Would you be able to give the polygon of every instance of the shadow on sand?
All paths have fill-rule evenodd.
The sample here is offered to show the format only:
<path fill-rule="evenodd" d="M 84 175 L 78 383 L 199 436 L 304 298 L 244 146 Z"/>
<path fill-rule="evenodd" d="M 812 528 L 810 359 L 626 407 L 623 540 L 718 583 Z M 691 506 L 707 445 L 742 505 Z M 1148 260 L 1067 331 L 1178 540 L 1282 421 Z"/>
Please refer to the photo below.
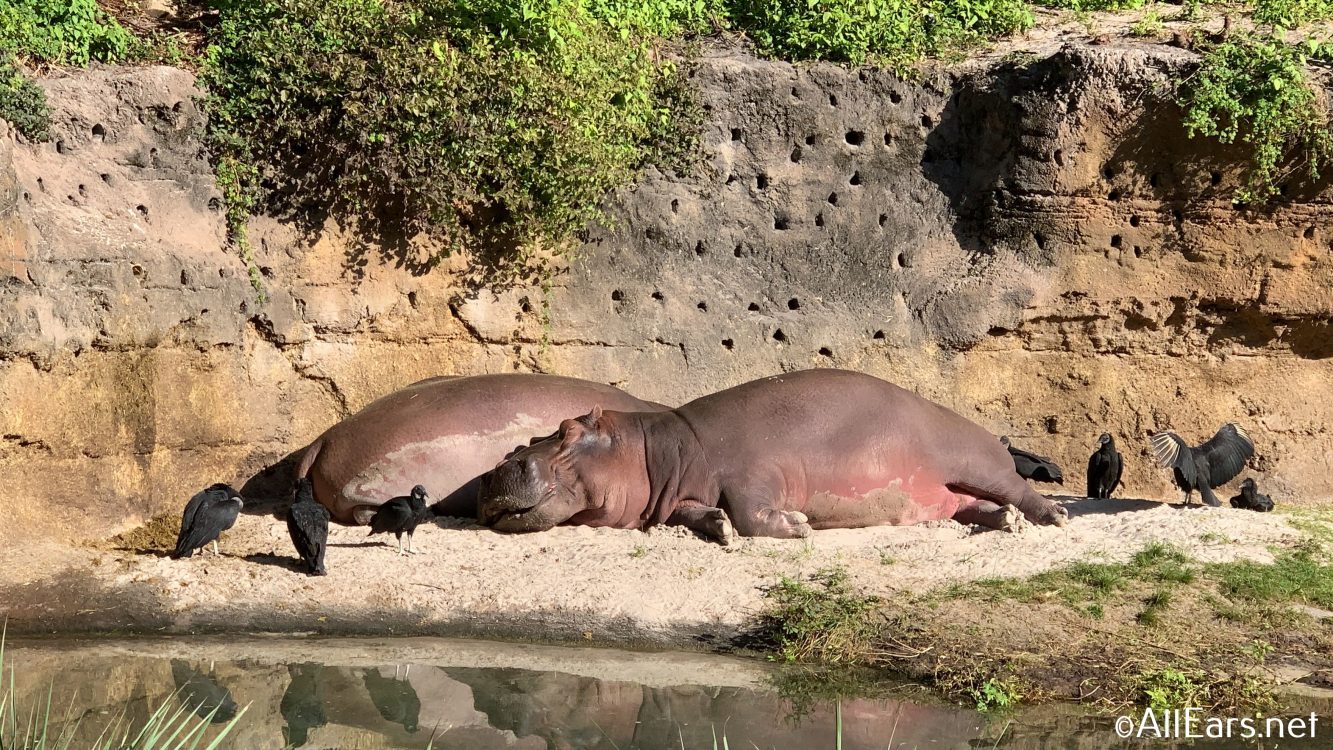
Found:
<path fill-rule="evenodd" d="M 248 562 L 281 568 L 303 574 L 307 572 L 307 568 L 303 562 L 294 556 L 290 556 L 256 553 L 242 557 Z"/>
<path fill-rule="evenodd" d="M 1050 498 L 1058 502 L 1066 508 L 1071 520 L 1081 516 L 1102 515 L 1108 515 L 1149 510 L 1163 506 L 1162 502 L 1137 499 L 1123 499 L 1119 498 L 1101 499 L 1064 495 L 1049 495 Z"/>

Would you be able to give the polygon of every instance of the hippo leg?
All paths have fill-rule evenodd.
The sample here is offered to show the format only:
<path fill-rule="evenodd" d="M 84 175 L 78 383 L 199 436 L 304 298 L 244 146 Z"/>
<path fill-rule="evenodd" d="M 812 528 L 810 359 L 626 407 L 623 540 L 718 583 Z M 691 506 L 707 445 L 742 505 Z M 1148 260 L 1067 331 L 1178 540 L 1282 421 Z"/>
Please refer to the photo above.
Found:
<path fill-rule="evenodd" d="M 1063 526 L 1067 523 L 1068 513 L 1062 506 L 1037 492 L 1024 480 L 1015 473 L 1009 472 L 1007 476 L 1000 477 L 986 490 L 969 486 L 950 486 L 953 491 L 962 492 L 1003 505 L 1014 505 L 1029 520 L 1036 524 Z"/>
<path fill-rule="evenodd" d="M 747 537 L 804 538 L 811 535 L 812 529 L 805 514 L 795 511 L 787 511 L 774 507 L 773 503 L 765 498 L 779 496 L 780 492 L 748 489 L 740 492 L 725 492 L 726 504 L 738 533 Z"/>
<path fill-rule="evenodd" d="M 369 525 L 371 519 L 380 506 L 374 505 L 360 505 L 352 507 L 350 513 L 356 525 Z"/>
<path fill-rule="evenodd" d="M 736 532 L 724 509 L 696 504 L 688 504 L 678 507 L 666 521 L 666 525 L 678 525 L 683 526 L 712 540 L 719 541 L 724 547 L 729 545 L 736 539 Z"/>
<path fill-rule="evenodd" d="M 973 524 L 996 530 L 1009 531 L 1015 531 L 1018 527 L 1022 514 L 1017 507 L 1010 505 L 1002 505 L 986 500 L 975 500 L 969 504 L 961 506 L 952 519 L 963 524 Z"/>

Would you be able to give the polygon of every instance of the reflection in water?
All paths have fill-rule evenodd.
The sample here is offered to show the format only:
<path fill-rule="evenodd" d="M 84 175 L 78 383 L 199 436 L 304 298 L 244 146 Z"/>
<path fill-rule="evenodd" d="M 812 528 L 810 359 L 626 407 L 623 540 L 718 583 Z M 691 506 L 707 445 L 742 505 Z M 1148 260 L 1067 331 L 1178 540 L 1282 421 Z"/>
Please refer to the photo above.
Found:
<path fill-rule="evenodd" d="M 224 723 L 236 717 L 238 707 L 229 690 L 218 683 L 212 676 L 196 671 L 184 660 L 174 659 L 170 661 L 173 681 L 183 704 L 201 718 L 210 719 L 212 723 Z"/>
<path fill-rule="evenodd" d="M 262 658 L 215 662 L 125 654 L 113 648 L 83 652 L 46 646 L 16 647 L 5 658 L 16 667 L 19 707 L 43 705 L 52 689 L 52 705 L 68 705 L 81 721 L 64 725 L 76 734 L 74 747 L 86 746 L 120 712 L 134 720 L 177 698 L 199 717 L 217 711 L 209 737 L 244 704 L 249 707 L 223 747 L 248 748 L 390 748 L 458 750 L 706 750 L 724 746 L 760 750 L 818 750 L 839 745 L 846 750 L 932 748 L 1085 749 L 1111 746 L 1169 748 L 1185 744 L 1117 742 L 1110 719 L 1093 717 L 1069 707 L 1052 707 L 992 720 L 966 708 L 901 700 L 843 699 L 837 715 L 831 703 L 803 707 L 797 721 L 791 704 L 765 688 L 753 687 L 758 672 L 720 674 L 718 659 L 663 674 L 630 655 L 611 672 L 619 679 L 600 679 L 570 672 L 605 674 L 606 652 L 563 650 L 545 662 L 554 672 L 491 665 L 533 663 L 523 647 L 473 643 L 475 657 L 440 657 L 441 665 L 418 659 L 410 666 L 373 666 L 380 660 L 344 643 L 338 648 L 308 641 Z M 191 641 L 137 643 L 137 653 L 195 654 Z M 1227 748 L 1239 745 L 1201 743 L 1192 747 Z M 709 686 L 712 678 L 731 686 Z M 300 653 L 286 664 L 287 653 Z"/>
<path fill-rule="evenodd" d="M 405 678 L 400 681 L 396 668 L 394 678 L 383 677 L 378 670 L 368 670 L 363 677 L 367 691 L 380 714 L 385 720 L 401 725 L 409 733 L 417 733 L 421 702 L 416 691 Z"/>
<path fill-rule="evenodd" d="M 309 731 L 324 726 L 327 722 L 324 703 L 321 693 L 320 674 L 323 669 L 321 665 L 306 663 L 287 666 L 290 682 L 281 699 L 280 711 L 285 724 L 283 731 L 286 746 L 298 748 L 307 744 Z"/>

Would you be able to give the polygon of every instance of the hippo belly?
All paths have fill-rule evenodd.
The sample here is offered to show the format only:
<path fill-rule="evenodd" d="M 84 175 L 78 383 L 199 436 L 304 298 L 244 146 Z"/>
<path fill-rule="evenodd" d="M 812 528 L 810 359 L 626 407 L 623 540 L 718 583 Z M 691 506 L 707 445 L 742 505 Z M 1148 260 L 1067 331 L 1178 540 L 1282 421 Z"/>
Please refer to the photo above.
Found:
<path fill-rule="evenodd" d="M 783 505 L 788 509 L 801 511 L 807 516 L 812 529 L 853 528 L 884 525 L 907 526 L 927 521 L 952 518 L 964 500 L 938 479 L 938 473 L 916 463 L 910 466 L 884 467 L 873 473 L 862 471 L 830 472 L 823 466 L 808 476 L 808 485 L 803 491 L 804 502 L 792 502 L 798 498 L 787 497 Z"/>
<path fill-rule="evenodd" d="M 418 382 L 381 398 L 329 429 L 307 448 L 297 475 L 311 477 L 317 500 L 328 508 L 336 522 L 365 525 L 375 508 L 394 497 L 407 494 L 415 484 L 423 484 L 436 503 L 432 509 L 439 515 L 476 517 L 476 480 L 516 448 L 555 431 L 561 421 L 599 405 L 607 408 L 654 412 L 666 410 L 665 406 L 636 398 L 618 389 L 593 382 L 550 375 L 515 373 L 458 377 L 441 377 Z"/>

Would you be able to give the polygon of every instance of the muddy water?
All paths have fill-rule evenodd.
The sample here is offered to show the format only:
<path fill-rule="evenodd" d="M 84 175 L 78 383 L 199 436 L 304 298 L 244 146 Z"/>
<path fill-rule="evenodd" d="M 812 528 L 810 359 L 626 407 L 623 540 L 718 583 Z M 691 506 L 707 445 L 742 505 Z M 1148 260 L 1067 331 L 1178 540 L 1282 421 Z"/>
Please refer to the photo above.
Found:
<path fill-rule="evenodd" d="M 724 747 L 769 750 L 924 748 L 1033 748 L 1170 747 L 1162 742 L 1121 743 L 1114 734 L 1112 718 L 1090 716 L 1065 707 L 997 717 L 927 699 L 922 691 L 906 686 L 892 699 L 844 699 L 836 703 L 793 703 L 774 691 L 768 666 L 745 660 L 685 654 L 652 654 L 431 639 L 364 640 L 191 638 L 114 641 L 11 642 L 5 656 L 6 670 L 13 670 L 19 706 L 43 705 L 50 689 L 54 715 L 77 736 L 73 747 L 88 746 L 107 723 L 122 715 L 141 721 L 161 704 L 180 705 L 220 722 L 246 709 L 224 748 L 426 748 L 468 749 L 515 748 L 525 749 L 672 750 Z M 1203 746 L 1254 747 L 1253 741 Z"/>

